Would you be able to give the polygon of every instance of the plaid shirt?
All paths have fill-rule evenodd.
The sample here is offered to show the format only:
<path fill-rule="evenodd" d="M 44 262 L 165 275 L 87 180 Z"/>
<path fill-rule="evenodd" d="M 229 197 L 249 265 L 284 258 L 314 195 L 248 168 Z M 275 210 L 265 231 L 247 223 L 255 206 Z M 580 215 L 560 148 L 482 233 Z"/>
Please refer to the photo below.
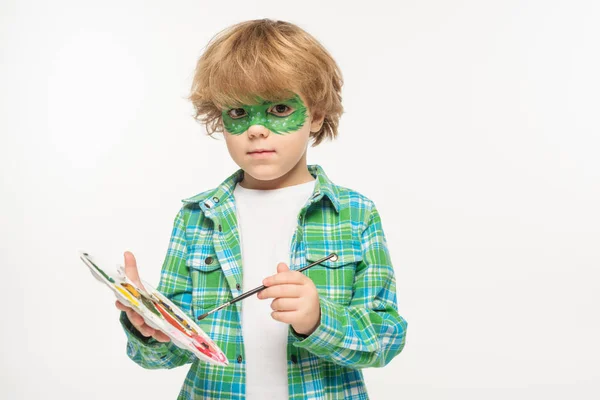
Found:
<path fill-rule="evenodd" d="M 384 366 L 404 348 L 407 323 L 397 312 L 395 278 L 379 214 L 373 202 L 358 192 L 332 184 L 319 165 L 308 165 L 309 172 L 316 178 L 314 193 L 299 212 L 297 228 L 291 242 L 291 269 L 298 269 L 335 251 L 338 256 L 336 261 L 328 260 L 304 272 L 315 283 L 320 297 L 321 322 L 310 336 L 300 336 L 289 327 L 287 348 L 289 399 L 369 399 L 360 368 Z M 243 177 L 243 170 L 238 170 L 216 188 L 187 199 L 176 217 L 158 289 L 189 315 L 196 317 L 241 294 L 242 268 L 239 233 L 237 227 L 233 189 Z M 197 321 L 229 358 L 229 366 L 223 367 L 200 362 L 189 351 L 142 336 L 132 326 L 123 312 L 120 320 L 128 337 L 127 354 L 134 361 L 147 369 L 172 368 L 192 362 L 178 399 L 243 399 L 245 395 L 245 364 L 241 320 L 241 301 Z"/>

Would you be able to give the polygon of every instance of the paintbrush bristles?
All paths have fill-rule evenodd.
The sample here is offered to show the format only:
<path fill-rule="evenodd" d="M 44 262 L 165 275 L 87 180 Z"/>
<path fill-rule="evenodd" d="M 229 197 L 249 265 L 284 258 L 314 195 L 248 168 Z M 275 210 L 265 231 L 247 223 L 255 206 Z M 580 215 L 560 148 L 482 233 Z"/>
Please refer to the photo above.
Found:
<path fill-rule="evenodd" d="M 196 319 L 201 320 L 208 316 L 211 313 L 209 312 L 203 314 Z"/>

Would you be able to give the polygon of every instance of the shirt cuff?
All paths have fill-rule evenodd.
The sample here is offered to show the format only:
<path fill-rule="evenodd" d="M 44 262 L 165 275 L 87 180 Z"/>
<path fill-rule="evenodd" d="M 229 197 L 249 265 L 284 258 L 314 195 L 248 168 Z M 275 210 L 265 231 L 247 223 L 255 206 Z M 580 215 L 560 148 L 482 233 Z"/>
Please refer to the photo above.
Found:
<path fill-rule="evenodd" d="M 129 341 L 138 345 L 146 347 L 159 347 L 165 343 L 158 341 L 152 337 L 146 337 L 141 334 L 131 323 L 125 312 L 122 311 L 119 319 L 122 326 L 126 334 Z"/>
<path fill-rule="evenodd" d="M 303 340 L 307 338 L 310 335 L 306 335 L 298 333 L 297 333 L 291 325 L 289 325 L 289 329 L 292 336 L 299 340 Z"/>
<path fill-rule="evenodd" d="M 321 314 L 320 323 L 315 330 L 309 335 L 305 337 L 297 333 L 292 330 L 292 334 L 299 340 L 294 342 L 294 346 L 305 349 L 317 355 L 327 355 L 332 353 L 339 345 L 344 338 L 346 322 L 347 319 L 342 306 L 331 301 L 321 296 L 320 300 Z"/>

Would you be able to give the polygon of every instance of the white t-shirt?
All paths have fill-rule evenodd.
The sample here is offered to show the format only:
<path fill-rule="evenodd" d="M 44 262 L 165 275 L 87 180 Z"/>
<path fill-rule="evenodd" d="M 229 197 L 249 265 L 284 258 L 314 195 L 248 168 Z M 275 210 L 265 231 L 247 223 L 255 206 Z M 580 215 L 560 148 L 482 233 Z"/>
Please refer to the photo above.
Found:
<path fill-rule="evenodd" d="M 241 244 L 243 282 L 242 291 L 245 292 L 261 285 L 263 279 L 276 273 L 278 262 L 285 262 L 289 267 L 291 239 L 297 227 L 297 218 L 300 210 L 313 193 L 315 180 L 305 183 L 273 190 L 246 189 L 237 184 L 234 193 Z M 243 300 L 242 309 L 242 328 L 244 341 L 246 365 L 246 399 L 251 400 L 258 399 L 262 400 L 273 399 L 279 400 L 288 399 L 287 358 L 287 341 L 288 325 L 272 319 L 270 306 L 273 299 L 260 300 L 255 295 Z"/>

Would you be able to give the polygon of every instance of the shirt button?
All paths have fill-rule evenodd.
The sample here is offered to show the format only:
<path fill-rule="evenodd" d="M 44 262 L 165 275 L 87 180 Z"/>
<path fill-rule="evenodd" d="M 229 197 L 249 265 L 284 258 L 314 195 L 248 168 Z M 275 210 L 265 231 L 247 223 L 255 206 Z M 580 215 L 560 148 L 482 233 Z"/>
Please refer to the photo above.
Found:
<path fill-rule="evenodd" d="M 221 232 L 222 232 L 222 227 L 220 223 L 218 226 L 218 231 Z"/>
<path fill-rule="evenodd" d="M 207 258 L 206 256 L 205 263 L 208 265 L 212 264 L 213 260 L 214 259 L 210 256 L 208 256 Z"/>
<path fill-rule="evenodd" d="M 237 357 L 237 361 L 238 363 L 242 363 L 243 359 L 241 355 L 238 355 Z"/>
<path fill-rule="evenodd" d="M 298 360 L 297 361 L 297 357 L 294 353 L 292 356 L 291 354 L 291 359 L 292 363 L 296 364 Z"/>
<path fill-rule="evenodd" d="M 213 197 L 212 200 L 216 203 L 220 202 L 219 201 L 219 198 L 217 197 Z"/>
<path fill-rule="evenodd" d="M 208 208 L 210 209 L 211 206 L 209 206 L 211 205 L 205 202 L 204 205 Z"/>
<path fill-rule="evenodd" d="M 238 282 L 236 285 L 236 290 L 240 291 L 241 290 L 241 286 Z"/>

